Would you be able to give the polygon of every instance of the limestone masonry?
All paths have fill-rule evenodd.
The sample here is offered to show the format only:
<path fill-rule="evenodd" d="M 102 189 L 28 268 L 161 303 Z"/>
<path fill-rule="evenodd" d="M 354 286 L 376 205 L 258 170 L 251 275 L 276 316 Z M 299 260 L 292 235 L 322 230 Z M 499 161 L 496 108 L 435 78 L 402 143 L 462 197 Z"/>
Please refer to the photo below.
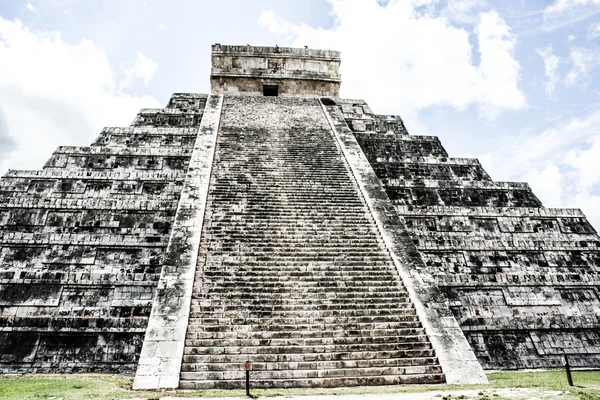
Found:
<path fill-rule="evenodd" d="M 485 383 L 484 369 L 548 368 L 561 366 L 563 351 L 575 365 L 600 366 L 600 239 L 579 209 L 545 209 L 526 183 L 492 181 L 476 159 L 450 159 L 437 137 L 409 135 L 400 117 L 374 114 L 363 100 L 339 99 L 339 52 L 273 47 L 213 45 L 211 94 L 173 94 L 165 109 L 143 109 L 128 128 L 104 128 L 91 147 L 59 147 L 40 171 L 9 171 L 0 182 L 0 371 L 74 372 L 103 371 L 136 373 L 134 388 L 240 388 L 244 381 L 243 362 L 251 361 L 253 387 L 324 387 L 413 383 Z"/>

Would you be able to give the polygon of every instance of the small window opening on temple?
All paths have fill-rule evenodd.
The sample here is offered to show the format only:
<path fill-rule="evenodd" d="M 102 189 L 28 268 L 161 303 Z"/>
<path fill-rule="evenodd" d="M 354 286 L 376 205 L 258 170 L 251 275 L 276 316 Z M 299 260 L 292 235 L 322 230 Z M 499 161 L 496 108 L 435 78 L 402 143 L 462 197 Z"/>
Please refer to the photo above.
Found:
<path fill-rule="evenodd" d="M 263 95 L 266 96 L 278 96 L 278 92 L 279 86 L 277 85 L 263 85 Z"/>

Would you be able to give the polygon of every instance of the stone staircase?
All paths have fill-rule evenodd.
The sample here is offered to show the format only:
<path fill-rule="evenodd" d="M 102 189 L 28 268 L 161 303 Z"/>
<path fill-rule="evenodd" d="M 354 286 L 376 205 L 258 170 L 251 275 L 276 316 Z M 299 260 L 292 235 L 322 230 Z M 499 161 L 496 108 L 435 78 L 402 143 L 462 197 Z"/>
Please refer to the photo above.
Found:
<path fill-rule="evenodd" d="M 252 387 L 326 387 L 412 383 L 442 383 L 444 376 L 435 354 L 366 206 L 337 147 L 319 101 L 315 99 L 266 97 L 225 96 L 223 108 L 203 231 L 179 387 L 187 389 L 238 388 L 243 386 L 244 372 L 241 364 L 248 360 L 253 364 Z"/>

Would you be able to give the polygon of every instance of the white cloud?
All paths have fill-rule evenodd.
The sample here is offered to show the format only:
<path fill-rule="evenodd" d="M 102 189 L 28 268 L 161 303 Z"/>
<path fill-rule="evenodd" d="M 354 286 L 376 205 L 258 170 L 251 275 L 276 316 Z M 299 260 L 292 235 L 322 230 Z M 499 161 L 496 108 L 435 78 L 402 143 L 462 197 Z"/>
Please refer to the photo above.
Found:
<path fill-rule="evenodd" d="M 570 42 L 574 41 L 577 37 L 577 36 L 573 34 L 569 34 L 567 37 L 567 41 Z"/>
<path fill-rule="evenodd" d="M 573 118 L 566 122 L 538 133 L 517 135 L 521 138 L 493 152 L 493 166 L 495 173 L 494 178 L 529 182 L 534 192 L 543 202 L 545 206 L 554 207 L 558 206 L 579 207 L 584 211 L 594 226 L 600 228 L 600 197 L 596 195 L 600 186 L 600 176 L 598 172 L 598 161 L 600 157 L 600 109 L 595 109 L 582 118 Z"/>
<path fill-rule="evenodd" d="M 542 168 L 530 170 L 526 174 L 522 176 L 523 180 L 529 183 L 533 191 L 546 207 L 559 207 L 563 206 L 562 198 L 563 192 L 563 178 L 559 167 L 551 162 L 547 162 Z"/>
<path fill-rule="evenodd" d="M 513 56 L 516 39 L 502 18 L 494 11 L 481 13 L 475 31 L 480 59 L 478 66 L 473 62 L 474 50 L 469 40 L 469 31 L 452 26 L 446 17 L 417 10 L 414 3 L 406 1 L 390 1 L 384 8 L 374 0 L 330 0 L 335 23 L 331 29 L 316 28 L 303 24 L 294 24 L 279 17 L 272 11 L 263 12 L 258 23 L 276 35 L 283 36 L 290 45 L 340 50 L 343 56 L 342 71 L 343 79 L 342 96 L 368 98 L 377 112 L 400 112 L 408 123 L 415 123 L 419 110 L 436 105 L 444 105 L 463 110 L 470 105 L 477 105 L 482 115 L 494 117 L 504 110 L 520 110 L 527 106 L 524 95 L 519 88 L 520 66 Z"/>
<path fill-rule="evenodd" d="M 542 31 L 551 31 L 555 29 L 564 27 L 580 23 L 584 20 L 600 13 L 600 0 L 555 0 L 552 4 L 548 5 L 543 11 L 543 16 L 544 24 L 540 27 Z"/>
<path fill-rule="evenodd" d="M 518 139 L 498 151 L 498 159 L 502 158 L 502 168 L 506 173 L 506 177 L 516 177 L 532 169 L 538 169 L 548 160 L 558 165 L 563 162 L 568 151 L 588 142 L 592 138 L 600 133 L 600 110 L 597 110 L 582 118 L 573 118 L 567 122 L 545 130 L 539 133 L 517 135 Z M 506 157 L 499 157 L 502 153 Z"/>
<path fill-rule="evenodd" d="M 458 23 L 471 24 L 476 24 L 478 21 L 477 13 L 486 5 L 486 0 L 448 0 L 447 6 L 443 12 L 451 21 Z"/>
<path fill-rule="evenodd" d="M 598 162 L 600 159 L 600 126 L 597 126 L 598 130 L 598 134 L 590 138 L 585 143 L 590 146 L 586 148 L 575 148 L 568 152 L 565 157 L 565 163 L 575 169 L 577 178 L 576 183 L 578 189 L 584 191 L 588 191 L 592 189 L 597 185 L 600 184 L 600 175 L 598 172 Z"/>
<path fill-rule="evenodd" d="M 159 23 L 158 25 L 158 29 L 161 31 L 163 31 L 167 29 L 167 25 L 163 23 Z"/>
<path fill-rule="evenodd" d="M 120 67 L 124 77 L 119 84 L 119 88 L 122 89 L 130 87 L 136 78 L 142 79 L 145 85 L 147 86 L 157 69 L 157 63 L 138 51 L 136 61 L 123 62 Z"/>
<path fill-rule="evenodd" d="M 594 39 L 600 37 L 600 22 L 598 22 L 591 25 L 590 26 L 588 32 L 588 38 L 590 39 Z"/>
<path fill-rule="evenodd" d="M 37 12 L 38 11 L 37 7 L 36 7 L 31 3 L 28 2 L 26 5 L 26 7 L 29 11 L 33 12 Z"/>
<path fill-rule="evenodd" d="M 491 176 L 493 176 L 494 172 L 493 154 L 491 152 L 487 152 L 477 157 L 485 171 Z"/>
<path fill-rule="evenodd" d="M 581 208 L 595 229 L 600 233 L 600 196 L 595 195 L 590 193 L 586 191 L 582 191 L 577 193 L 569 199 L 569 206 Z"/>
<path fill-rule="evenodd" d="M 482 107 L 486 114 L 495 117 L 501 110 L 508 109 L 512 110 L 525 108 L 526 104 L 525 97 L 518 87 L 520 79 L 520 65 L 514 57 L 514 48 L 516 44 L 516 38 L 512 35 L 508 26 L 498 13 L 492 11 L 481 14 L 481 20 L 477 28 L 479 43 L 479 49 L 481 61 L 478 70 L 480 77 L 478 84 L 482 87 L 478 88 L 483 91 Z"/>
<path fill-rule="evenodd" d="M 78 43 L 66 43 L 58 33 L 41 33 L 33 32 L 19 21 L 11 21 L 0 18 L 0 104 L 6 116 L 1 135 L 8 131 L 7 137 L 15 144 L 11 152 L 0 154 L 0 175 L 8 169 L 38 169 L 58 145 L 88 145 L 104 126 L 127 126 L 141 107 L 160 107 L 156 100 L 148 96 L 134 96 L 120 92 L 107 56 L 90 41 L 83 40 Z"/>
<path fill-rule="evenodd" d="M 576 11 L 580 11 L 583 7 L 589 6 L 600 5 L 600 0 L 555 0 L 552 4 L 548 5 L 544 10 L 544 19 L 547 20 L 561 15 L 567 13 L 572 13 Z"/>
<path fill-rule="evenodd" d="M 550 96 L 552 96 L 555 88 L 555 85 L 558 79 L 558 66 L 560 62 L 560 58 L 554 54 L 553 49 L 551 44 L 550 44 L 544 48 L 536 49 L 537 54 L 541 56 L 544 64 L 544 72 L 547 79 L 545 86 L 546 93 Z"/>
<path fill-rule="evenodd" d="M 564 81 L 566 86 L 573 86 L 579 83 L 585 84 L 585 81 L 590 71 L 598 62 L 598 55 L 589 49 L 581 48 L 576 48 L 571 50 L 569 57 L 571 64 L 571 68 Z"/>

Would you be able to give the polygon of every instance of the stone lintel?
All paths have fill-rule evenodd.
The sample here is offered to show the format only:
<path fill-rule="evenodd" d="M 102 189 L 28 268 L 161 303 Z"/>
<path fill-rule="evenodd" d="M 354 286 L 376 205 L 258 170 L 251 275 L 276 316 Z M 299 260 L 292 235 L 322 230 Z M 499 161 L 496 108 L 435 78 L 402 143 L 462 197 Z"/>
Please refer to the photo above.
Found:
<path fill-rule="evenodd" d="M 423 262 L 406 229 L 395 210 L 382 185 L 340 112 L 336 109 L 330 114 L 326 107 L 321 105 L 331 126 L 332 132 L 348 164 L 373 217 L 380 233 L 414 305 L 417 313 L 435 350 L 448 384 L 475 384 L 488 383 L 485 373 L 465 337 L 463 332 L 448 306 L 449 302 L 433 280 L 425 280 L 419 274 L 419 269 L 424 270 Z"/>
<path fill-rule="evenodd" d="M 191 301 L 192 291 L 210 178 L 223 100 L 222 95 L 211 95 L 207 102 L 194 147 L 167 249 L 165 259 L 153 304 L 133 386 L 134 389 L 174 389 L 178 387 Z"/>
<path fill-rule="evenodd" d="M 340 51 L 302 48 L 297 48 L 273 46 L 227 45 L 216 44 L 212 46 L 212 54 L 215 55 L 253 56 L 258 57 L 263 57 L 267 55 L 275 56 L 285 58 L 300 58 L 319 59 L 335 61 L 340 61 Z"/>

